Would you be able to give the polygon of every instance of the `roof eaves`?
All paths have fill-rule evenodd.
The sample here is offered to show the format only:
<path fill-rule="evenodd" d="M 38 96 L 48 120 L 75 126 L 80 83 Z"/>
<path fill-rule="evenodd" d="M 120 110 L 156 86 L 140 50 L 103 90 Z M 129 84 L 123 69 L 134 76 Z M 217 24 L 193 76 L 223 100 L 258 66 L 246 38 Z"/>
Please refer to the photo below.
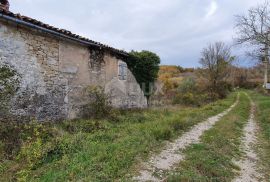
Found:
<path fill-rule="evenodd" d="M 42 22 L 26 16 L 23 16 L 19 14 L 15 14 L 9 11 L 4 10 L 0 8 L 0 17 L 5 18 L 3 19 L 8 19 L 17 23 L 26 25 L 26 26 L 34 28 L 38 28 L 49 33 L 54 34 L 58 36 L 80 42 L 89 46 L 93 46 L 101 48 L 106 49 L 115 53 L 119 54 L 123 56 L 127 56 L 130 55 L 126 52 L 122 50 L 116 49 L 112 47 L 94 41 L 84 37 L 80 36 L 69 31 L 64 29 L 60 29 L 44 23 Z"/>

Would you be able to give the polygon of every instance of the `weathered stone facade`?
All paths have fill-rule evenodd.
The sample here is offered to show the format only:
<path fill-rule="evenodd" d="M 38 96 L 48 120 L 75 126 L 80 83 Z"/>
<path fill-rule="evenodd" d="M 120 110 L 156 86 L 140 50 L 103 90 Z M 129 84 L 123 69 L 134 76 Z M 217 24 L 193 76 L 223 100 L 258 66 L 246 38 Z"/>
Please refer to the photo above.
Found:
<path fill-rule="evenodd" d="M 110 51 L 87 46 L 74 41 L 47 34 L 43 32 L 11 22 L 0 19 L 0 65 L 7 65 L 13 68 L 20 76 L 20 82 L 19 89 L 12 101 L 12 113 L 23 116 L 29 116 L 41 120 L 69 119 L 79 117 L 79 110 L 84 101 L 82 96 L 84 88 L 93 85 L 98 85 L 103 87 L 111 96 L 112 103 L 115 107 L 124 108 L 142 108 L 147 106 L 147 102 L 140 87 L 131 72 L 127 70 L 127 80 L 119 80 L 119 63 L 123 63 L 120 57 Z"/>

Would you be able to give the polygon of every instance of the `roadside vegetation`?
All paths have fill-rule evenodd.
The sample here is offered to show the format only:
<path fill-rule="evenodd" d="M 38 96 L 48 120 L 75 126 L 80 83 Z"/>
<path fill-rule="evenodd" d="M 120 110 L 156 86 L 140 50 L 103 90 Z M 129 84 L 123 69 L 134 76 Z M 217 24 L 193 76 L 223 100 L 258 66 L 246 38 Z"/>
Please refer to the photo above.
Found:
<path fill-rule="evenodd" d="M 255 102 L 257 106 L 257 110 L 256 119 L 258 123 L 260 128 L 259 137 L 259 145 L 260 160 L 264 170 L 263 172 L 265 175 L 265 179 L 270 179 L 270 130 L 270 99 L 269 95 L 263 95 L 256 92 L 250 92 L 250 94 L 252 98 Z"/>
<path fill-rule="evenodd" d="M 257 88 L 257 91 L 262 91 L 263 73 L 267 71 L 267 66 L 269 62 L 270 11 L 268 11 L 269 2 L 249 10 L 249 14 L 236 17 L 237 43 L 254 46 L 254 50 L 249 54 L 260 63 L 252 68 L 245 68 L 237 67 L 234 63 L 236 57 L 230 54 L 232 47 L 221 42 L 211 43 L 202 50 L 200 61 L 201 68 L 183 68 L 179 66 L 160 66 L 160 57 L 155 53 L 148 51 L 131 51 L 126 62 L 147 98 L 149 108 L 141 110 L 119 110 L 112 107 L 109 96 L 104 93 L 104 89 L 99 87 L 90 87 L 85 89 L 85 102 L 80 109 L 80 119 L 70 121 L 48 122 L 29 121 L 29 118 L 19 120 L 19 116 L 14 117 L 10 109 L 14 101 L 12 99 L 19 86 L 20 76 L 10 67 L 0 66 L 0 181 L 49 181 L 93 181 L 97 182 L 122 181 L 130 180 L 136 171 L 140 171 L 142 161 L 147 161 L 151 155 L 159 152 L 164 148 L 167 141 L 173 141 L 199 123 L 226 110 L 235 102 L 237 93 L 233 92 L 239 88 L 252 89 Z M 183 151 L 185 158 L 174 171 L 167 171 L 168 181 L 231 181 L 236 177 L 239 167 L 233 162 L 241 157 L 244 152 L 240 150 L 241 138 L 243 134 L 243 129 L 248 120 L 250 111 L 250 99 L 241 91 L 239 102 L 229 113 L 223 117 L 209 130 L 202 135 L 200 143 L 189 146 Z M 270 100 L 269 95 L 264 95 L 251 91 L 247 91 L 257 104 L 257 119 L 260 127 L 259 140 L 259 156 L 264 168 L 265 178 L 270 180 Z"/>
<path fill-rule="evenodd" d="M 19 83 L 19 75 L 11 68 L 7 66 L 0 66 L 0 120 L 3 118 L 8 118 L 10 115 L 9 111 L 10 105 L 10 100 L 16 91 Z"/>
<path fill-rule="evenodd" d="M 201 139 L 201 143 L 192 145 L 185 150 L 184 153 L 186 157 L 184 161 L 180 163 L 179 167 L 173 173 L 171 172 L 169 176 L 168 181 L 213 181 L 230 181 L 234 178 L 237 173 L 238 167 L 234 164 L 233 160 L 240 158 L 241 154 L 240 147 L 242 134 L 244 125 L 247 123 L 249 117 L 250 107 L 250 102 L 247 96 L 243 93 L 240 94 L 240 100 L 238 104 L 229 114 L 224 117 L 211 129 L 204 134 Z"/>
<path fill-rule="evenodd" d="M 234 80 L 230 79 L 231 74 L 235 57 L 231 53 L 231 47 L 222 42 L 216 42 L 208 45 L 202 50 L 201 56 L 200 60 L 201 68 L 193 69 L 185 69 L 178 66 L 163 66 L 160 70 L 157 84 L 163 86 L 162 94 L 152 96 L 151 100 L 154 106 L 155 104 L 155 100 L 162 100 L 165 102 L 160 104 L 161 105 L 167 104 L 176 105 L 182 105 L 199 107 L 209 103 L 226 97 L 232 90 L 234 86 Z"/>
<path fill-rule="evenodd" d="M 0 181 L 66 181 L 70 180 L 74 181 L 78 180 L 87 181 L 110 181 L 123 178 L 128 178 L 127 174 L 135 168 L 137 163 L 149 157 L 150 152 L 156 152 L 164 146 L 166 140 L 173 140 L 193 126 L 209 117 L 221 112 L 230 106 L 235 100 L 237 94 L 233 93 L 227 98 L 205 106 L 200 108 L 164 109 L 155 109 L 132 111 L 121 111 L 116 119 L 112 120 L 108 119 L 88 119 L 73 121 L 66 121 L 58 123 L 40 123 L 34 122 L 28 123 L 24 123 L 1 122 L 0 140 Z"/>

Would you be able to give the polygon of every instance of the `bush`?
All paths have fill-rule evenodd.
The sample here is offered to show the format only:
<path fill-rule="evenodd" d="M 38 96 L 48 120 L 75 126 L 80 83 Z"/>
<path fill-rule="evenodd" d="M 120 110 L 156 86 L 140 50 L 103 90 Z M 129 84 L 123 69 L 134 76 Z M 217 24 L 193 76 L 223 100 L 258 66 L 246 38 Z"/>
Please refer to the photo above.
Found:
<path fill-rule="evenodd" d="M 223 99 L 227 96 L 230 91 L 232 91 L 232 87 L 233 88 L 231 84 L 227 82 L 223 81 L 219 83 L 219 87 L 214 90 L 215 91 L 214 94 L 216 94 L 219 99 Z M 212 98 L 215 99 L 215 98 L 216 97 Z"/>
<path fill-rule="evenodd" d="M 7 122 L 0 121 L 0 143 L 2 143 L 0 149 L 2 154 L 1 154 L 4 159 L 13 159 L 18 153 L 21 147 L 25 141 L 34 141 L 38 138 L 42 138 L 42 142 L 45 142 L 56 136 L 56 131 L 51 127 L 49 123 L 39 123 L 34 121 L 32 122 L 27 122 L 21 123 L 13 121 L 5 121 Z"/>
<path fill-rule="evenodd" d="M 198 93 L 197 92 L 198 89 L 195 80 L 192 78 L 186 78 L 179 86 L 177 90 L 177 93 L 173 100 L 173 104 L 193 105 L 199 105 L 199 101 L 197 97 Z"/>
<path fill-rule="evenodd" d="M 193 93 L 178 93 L 173 100 L 173 104 L 177 104 L 188 105 L 193 105 L 197 102 L 196 101 L 195 97 Z"/>
<path fill-rule="evenodd" d="M 232 88 L 230 84 L 227 84 L 227 82 L 222 83 L 220 86 L 220 91 L 210 92 L 208 91 L 212 89 L 208 87 L 207 87 L 206 83 L 202 82 L 200 81 L 202 80 L 196 80 L 192 78 L 186 78 L 179 86 L 177 90 L 177 92 L 173 98 L 172 103 L 175 104 L 179 104 L 189 106 L 201 106 L 205 104 L 207 104 L 216 100 L 222 97 L 222 98 L 225 97 Z"/>
<path fill-rule="evenodd" d="M 183 82 L 179 85 L 178 90 L 180 93 L 194 93 L 197 89 L 196 83 L 194 79 L 192 78 L 185 78 L 187 79 L 183 80 Z"/>
<path fill-rule="evenodd" d="M 7 66 L 0 66 L 0 120 L 2 120 L 5 118 L 9 118 L 7 117 L 9 114 L 9 110 L 10 100 L 17 90 L 18 88 L 19 81 L 19 77 L 16 71 L 11 68 Z"/>
<path fill-rule="evenodd" d="M 103 88 L 96 86 L 90 86 L 92 87 L 88 87 L 85 91 L 86 98 L 87 100 L 87 104 L 83 105 L 81 109 L 81 114 L 84 119 L 94 118 L 95 119 L 100 119 L 106 117 L 111 116 L 113 110 L 110 100 L 109 95 L 106 94 Z"/>

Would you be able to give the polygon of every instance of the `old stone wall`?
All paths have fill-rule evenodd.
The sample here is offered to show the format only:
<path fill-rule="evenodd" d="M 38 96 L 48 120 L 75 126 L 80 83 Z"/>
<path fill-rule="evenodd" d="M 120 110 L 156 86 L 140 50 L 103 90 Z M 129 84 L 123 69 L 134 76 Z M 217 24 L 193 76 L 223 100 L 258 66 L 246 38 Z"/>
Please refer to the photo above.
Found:
<path fill-rule="evenodd" d="M 41 120 L 53 120 L 79 117 L 79 110 L 84 101 L 82 95 L 83 89 L 91 85 L 99 85 L 105 88 L 106 92 L 110 94 L 114 106 L 123 108 L 146 107 L 146 100 L 132 73 L 128 69 L 127 80 L 118 80 L 118 65 L 121 60 L 117 58 L 107 51 L 96 50 L 80 44 L 48 35 L 34 30 L 9 23 L 0 20 L 0 65 L 7 65 L 13 68 L 20 76 L 20 82 L 19 89 L 12 100 L 12 113 L 16 115 L 27 116 Z"/>
<path fill-rule="evenodd" d="M 119 63 L 120 63 L 124 62 L 108 55 L 106 55 L 104 59 L 106 63 L 106 81 L 105 90 L 111 97 L 111 98 L 113 105 L 119 108 L 142 108 L 147 107 L 147 101 L 142 90 L 141 89 L 134 76 L 129 69 L 128 71 L 127 69 L 127 79 L 125 80 L 119 80 L 118 75 L 118 69 Z"/>
<path fill-rule="evenodd" d="M 28 30 L 7 24 L 1 22 L 0 27 L 0 64 L 9 65 L 20 75 L 20 84 L 19 89 L 13 100 L 13 104 L 12 111 L 15 115 L 28 116 L 35 118 L 39 120 L 53 118 L 58 119 L 66 117 L 67 108 L 67 104 L 63 103 L 63 99 L 65 96 L 66 83 L 61 78 L 58 70 L 59 64 L 59 48 L 58 50 L 59 41 L 50 37 L 41 36 L 38 32 Z"/>

